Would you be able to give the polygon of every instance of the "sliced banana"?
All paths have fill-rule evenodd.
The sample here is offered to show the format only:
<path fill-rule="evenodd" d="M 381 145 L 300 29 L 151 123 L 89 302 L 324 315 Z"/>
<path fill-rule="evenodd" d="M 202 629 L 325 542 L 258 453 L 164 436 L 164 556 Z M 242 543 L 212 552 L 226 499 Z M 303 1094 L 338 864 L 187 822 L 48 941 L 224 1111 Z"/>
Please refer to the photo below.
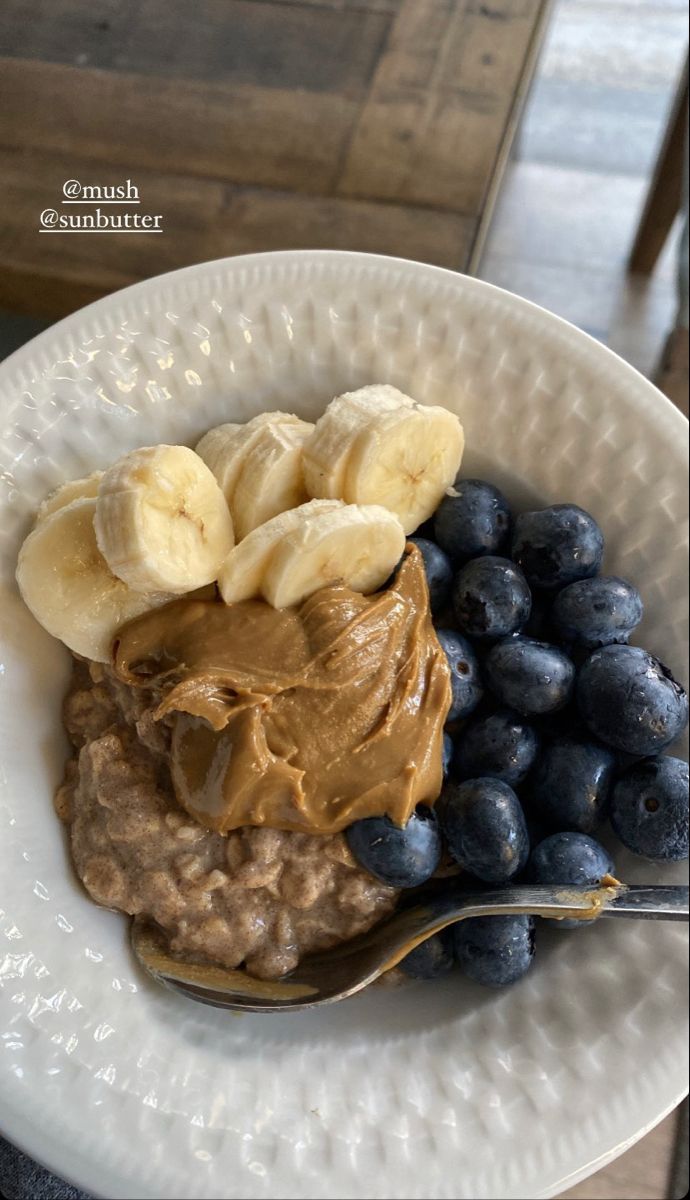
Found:
<path fill-rule="evenodd" d="M 231 492 L 241 465 L 241 455 L 234 456 L 233 448 L 242 435 L 245 426 L 233 423 L 226 423 L 211 429 L 203 436 L 195 447 L 195 451 L 211 470 L 224 493 L 227 501 Z"/>
<path fill-rule="evenodd" d="M 303 467 L 305 482 L 309 496 L 325 498 L 344 498 L 345 477 L 347 462 L 354 440 L 368 424 L 379 418 L 382 413 L 415 406 L 414 401 L 391 385 L 374 384 L 335 397 L 316 424 L 313 435 L 304 446 Z"/>
<path fill-rule="evenodd" d="M 331 510 L 343 506 L 343 501 L 314 500 L 283 512 L 253 530 L 232 549 L 218 575 L 218 583 L 223 600 L 228 604 L 239 602 L 261 596 L 263 580 L 274 552 L 285 535 L 297 527 L 310 514 Z"/>
<path fill-rule="evenodd" d="M 342 581 L 353 590 L 367 594 L 382 586 L 402 556 L 406 537 L 396 516 L 379 505 L 359 506 L 345 504 L 334 509 L 310 513 L 283 537 L 271 557 L 262 584 L 263 597 L 275 608 L 284 608 L 298 604 L 321 588 Z"/>
<path fill-rule="evenodd" d="M 59 507 L 41 519 L 20 550 L 16 578 L 23 599 L 39 623 L 53 636 L 60 639 L 74 652 L 95 661 L 109 662 L 113 637 L 118 628 L 127 621 L 170 600 L 170 595 L 135 592 L 111 573 L 97 546 L 94 523 L 97 502 L 95 497 L 85 497 Z"/>
<path fill-rule="evenodd" d="M 65 483 L 57 487 L 42 503 L 37 512 L 36 521 L 40 521 L 52 513 L 78 499 L 97 496 L 100 481 L 103 475 L 103 471 L 96 471 L 87 477 Z"/>
<path fill-rule="evenodd" d="M 349 503 L 362 505 L 375 504 L 383 505 L 397 515 L 406 534 L 411 533 L 435 511 L 446 489 L 453 483 L 460 466 L 464 445 L 464 431 L 457 417 L 446 408 L 415 405 L 383 414 L 368 425 L 356 438 L 347 461 L 343 496 Z"/>
<path fill-rule="evenodd" d="M 229 506 L 231 506 L 235 488 L 247 454 L 259 437 L 263 427 L 268 424 L 301 424 L 300 419 L 292 414 L 276 411 L 260 413 L 245 424 L 223 424 L 208 431 L 200 440 L 195 449 L 197 454 L 201 457 L 217 479 Z"/>
<path fill-rule="evenodd" d="M 182 595 L 214 581 L 234 543 L 232 519 L 222 492 L 212 472 L 197 454 L 187 447 L 161 445 L 137 449 L 124 456 L 105 472 L 100 484 L 96 509 L 95 526 L 98 545 L 112 572 L 136 591 L 164 591 Z"/>
<path fill-rule="evenodd" d="M 273 517 L 303 503 L 308 498 L 304 482 L 302 466 L 302 448 L 314 429 L 314 425 L 303 421 L 292 423 L 267 422 L 257 431 L 257 435 L 251 446 L 246 452 L 230 503 L 236 537 L 238 541 Z"/>

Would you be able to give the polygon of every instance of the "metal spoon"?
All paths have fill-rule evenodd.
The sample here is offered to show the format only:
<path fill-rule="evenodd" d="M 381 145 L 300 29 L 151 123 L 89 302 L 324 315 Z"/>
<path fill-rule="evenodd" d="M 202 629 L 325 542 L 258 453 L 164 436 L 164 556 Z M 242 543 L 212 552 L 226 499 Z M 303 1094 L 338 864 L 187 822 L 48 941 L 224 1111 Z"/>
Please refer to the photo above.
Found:
<path fill-rule="evenodd" d="M 412 948 L 447 925 L 469 917 L 514 914 L 529 914 L 552 918 L 576 918 L 589 920 L 607 917 L 678 920 L 688 920 L 688 887 L 627 885 L 614 882 L 596 889 L 555 886 L 517 886 L 479 893 L 462 892 L 456 885 L 447 886 L 400 910 L 366 934 L 320 954 L 307 956 L 290 975 L 276 981 L 257 980 L 243 971 L 180 962 L 169 955 L 159 929 L 139 917 L 133 921 L 132 945 L 139 962 L 158 982 L 194 1000 L 215 1007 L 254 1012 L 293 1011 L 336 1002 L 357 993 L 399 962 Z"/>

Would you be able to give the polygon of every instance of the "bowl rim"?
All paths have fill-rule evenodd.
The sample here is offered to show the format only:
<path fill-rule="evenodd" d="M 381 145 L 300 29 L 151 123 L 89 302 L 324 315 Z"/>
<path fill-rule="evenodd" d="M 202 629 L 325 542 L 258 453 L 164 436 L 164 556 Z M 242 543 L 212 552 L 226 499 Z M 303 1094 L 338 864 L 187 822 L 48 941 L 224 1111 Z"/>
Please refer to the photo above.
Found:
<path fill-rule="evenodd" d="M 510 303 L 546 318 L 556 329 L 574 331 L 601 357 L 602 364 L 616 365 L 618 370 L 627 374 L 630 385 L 646 390 L 651 401 L 652 396 L 667 420 L 675 422 L 678 432 L 685 436 L 689 422 L 677 406 L 646 377 L 612 349 L 572 323 L 548 309 L 500 286 L 462 272 L 412 259 L 356 251 L 300 248 L 296 249 L 267 251 L 222 257 L 188 265 L 124 286 L 66 315 L 22 345 L 0 362 L 0 385 L 11 389 L 20 381 L 11 377 L 28 353 L 46 350 L 55 336 L 59 336 L 79 319 L 108 311 L 116 300 L 122 303 L 159 291 L 163 281 L 173 285 L 184 277 L 212 275 L 231 265 L 258 266 L 267 261 L 288 263 L 292 260 L 314 260 L 326 263 L 348 262 L 395 265 L 414 274 L 430 275 L 449 282 L 461 278 L 480 295 L 484 293 L 509 297 Z"/>

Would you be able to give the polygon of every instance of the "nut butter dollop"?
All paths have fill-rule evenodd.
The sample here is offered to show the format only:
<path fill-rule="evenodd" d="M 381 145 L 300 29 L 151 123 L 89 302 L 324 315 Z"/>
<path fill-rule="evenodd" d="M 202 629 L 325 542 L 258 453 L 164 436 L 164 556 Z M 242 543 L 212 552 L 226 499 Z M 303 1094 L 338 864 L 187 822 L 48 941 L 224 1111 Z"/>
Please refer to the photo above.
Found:
<path fill-rule="evenodd" d="M 276 610 L 258 599 L 227 606 L 215 601 L 179 600 L 125 624 L 114 643 L 115 672 L 125 684 L 158 689 L 162 697 L 155 717 L 172 717 L 171 775 L 177 799 L 200 823 L 220 833 L 250 824 L 315 834 L 331 834 L 364 817 L 387 814 L 396 824 L 403 825 L 419 802 L 434 803 L 442 784 L 442 732 L 451 697 L 448 664 L 432 627 L 422 558 L 411 544 L 390 588 L 367 597 L 340 585 L 326 586 L 293 610 Z"/>

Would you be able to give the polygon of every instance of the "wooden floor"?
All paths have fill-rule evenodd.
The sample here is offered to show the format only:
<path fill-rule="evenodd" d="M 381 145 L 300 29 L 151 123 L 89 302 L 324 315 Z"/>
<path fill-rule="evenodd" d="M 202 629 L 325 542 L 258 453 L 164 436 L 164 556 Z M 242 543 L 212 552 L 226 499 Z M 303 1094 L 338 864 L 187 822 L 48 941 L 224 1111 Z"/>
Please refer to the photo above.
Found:
<path fill-rule="evenodd" d="M 613 348 L 645 374 L 652 375 L 675 316 L 676 239 L 672 236 L 652 277 L 631 276 L 624 270 L 676 78 L 680 72 L 687 44 L 687 4 L 683 0 L 558 0 L 513 157 L 504 181 L 479 275 L 555 311 Z"/>

